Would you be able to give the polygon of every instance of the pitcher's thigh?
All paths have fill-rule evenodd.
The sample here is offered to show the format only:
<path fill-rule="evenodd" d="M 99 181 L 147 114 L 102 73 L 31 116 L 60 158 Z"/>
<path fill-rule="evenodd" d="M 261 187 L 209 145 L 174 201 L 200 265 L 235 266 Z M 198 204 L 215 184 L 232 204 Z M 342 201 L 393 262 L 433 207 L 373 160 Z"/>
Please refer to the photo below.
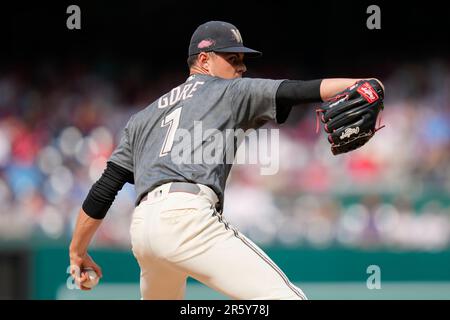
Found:
<path fill-rule="evenodd" d="M 184 273 L 177 270 L 168 264 L 157 260 L 153 260 L 151 261 L 138 261 L 141 268 L 140 286 L 142 299 L 147 300 L 179 300 L 184 299 L 187 275 Z"/>
<path fill-rule="evenodd" d="M 303 292 L 291 283 L 286 276 L 272 260 L 254 243 L 240 233 L 235 232 L 233 236 L 223 241 L 218 243 L 207 251 L 200 255 L 183 263 L 186 269 L 190 271 L 190 275 L 210 287 L 234 299 L 307 299 Z"/>

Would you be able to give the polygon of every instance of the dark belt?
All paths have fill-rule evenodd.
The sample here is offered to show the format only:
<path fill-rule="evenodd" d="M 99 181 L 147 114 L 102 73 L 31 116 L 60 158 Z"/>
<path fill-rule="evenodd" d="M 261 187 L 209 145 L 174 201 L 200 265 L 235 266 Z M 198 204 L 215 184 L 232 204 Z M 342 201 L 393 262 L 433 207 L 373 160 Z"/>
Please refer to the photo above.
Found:
<path fill-rule="evenodd" d="M 170 187 L 168 192 L 171 193 L 178 192 L 182 192 L 196 194 L 200 193 L 201 189 L 200 188 L 197 184 L 184 182 L 173 182 Z M 148 197 L 148 192 L 140 201 L 139 203 L 143 202 L 143 201 L 147 200 Z M 150 191 L 149 193 L 152 192 L 158 192 L 156 191 Z M 156 189 L 159 187 L 155 188 Z"/>

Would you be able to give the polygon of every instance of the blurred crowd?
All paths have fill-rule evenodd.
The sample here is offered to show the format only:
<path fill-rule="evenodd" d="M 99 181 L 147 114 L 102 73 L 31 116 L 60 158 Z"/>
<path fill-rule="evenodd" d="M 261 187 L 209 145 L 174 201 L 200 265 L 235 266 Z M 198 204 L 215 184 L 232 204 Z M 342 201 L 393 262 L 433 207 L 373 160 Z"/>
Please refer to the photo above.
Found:
<path fill-rule="evenodd" d="M 262 245 L 304 245 L 322 247 L 337 245 L 353 247 L 380 247 L 433 250 L 449 247 L 450 240 L 450 65 L 440 60 L 401 66 L 383 80 L 386 90 L 385 109 L 382 114 L 381 124 L 387 125 L 364 147 L 350 154 L 332 156 L 326 137 L 315 132 L 316 119 L 312 110 L 301 116 L 294 111 L 289 122 L 280 127 L 279 171 L 276 175 L 262 176 L 257 165 L 237 165 L 232 169 L 225 196 L 224 216 L 251 239 Z M 75 64 L 61 70 L 44 65 L 30 73 L 19 69 L 0 75 L 0 240 L 47 239 L 69 240 L 78 210 L 92 184 L 99 178 L 129 116 L 146 106 L 160 95 L 184 80 L 186 72 L 149 78 L 137 68 L 130 68 L 125 75 L 115 76 L 104 70 Z M 119 193 L 95 238 L 95 245 L 130 246 L 128 229 L 135 198 L 134 186 L 127 184 Z"/>

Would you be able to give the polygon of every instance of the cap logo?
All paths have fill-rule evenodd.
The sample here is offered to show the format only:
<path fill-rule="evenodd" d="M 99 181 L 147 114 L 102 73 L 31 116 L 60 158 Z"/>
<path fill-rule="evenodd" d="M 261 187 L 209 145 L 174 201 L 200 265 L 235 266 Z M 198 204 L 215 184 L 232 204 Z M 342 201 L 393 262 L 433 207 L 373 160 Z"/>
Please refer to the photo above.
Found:
<path fill-rule="evenodd" d="M 235 39 L 238 43 L 243 43 L 243 42 L 240 32 L 236 29 L 231 29 L 231 31 Z"/>
<path fill-rule="evenodd" d="M 207 39 L 203 40 L 199 43 L 197 47 L 201 49 L 210 47 L 211 46 L 215 44 L 215 41 L 210 39 Z"/>

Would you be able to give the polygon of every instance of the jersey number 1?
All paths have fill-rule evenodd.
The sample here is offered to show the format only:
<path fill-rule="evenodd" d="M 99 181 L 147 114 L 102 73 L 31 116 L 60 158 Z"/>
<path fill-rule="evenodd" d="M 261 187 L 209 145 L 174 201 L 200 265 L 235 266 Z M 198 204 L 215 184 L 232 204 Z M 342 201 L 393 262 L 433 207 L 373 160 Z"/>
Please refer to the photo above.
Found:
<path fill-rule="evenodd" d="M 180 107 L 172 112 L 164 118 L 162 122 L 161 127 L 164 127 L 169 126 L 160 154 L 160 157 L 164 156 L 170 152 L 172 148 L 175 136 L 175 133 L 179 125 L 179 122 L 181 114 L 182 107 Z"/>

